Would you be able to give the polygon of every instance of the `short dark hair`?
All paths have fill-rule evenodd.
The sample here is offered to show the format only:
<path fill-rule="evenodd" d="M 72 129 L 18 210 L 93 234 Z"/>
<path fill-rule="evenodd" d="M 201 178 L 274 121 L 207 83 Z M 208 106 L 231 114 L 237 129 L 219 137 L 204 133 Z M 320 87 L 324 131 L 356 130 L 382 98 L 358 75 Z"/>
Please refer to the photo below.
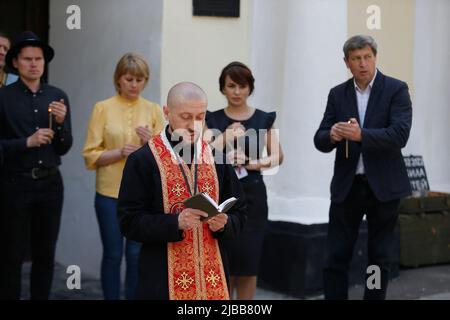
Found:
<path fill-rule="evenodd" d="M 249 67 L 242 63 L 237 61 L 235 61 L 227 65 L 222 71 L 219 80 L 220 90 L 222 93 L 225 86 L 225 81 L 227 76 L 229 76 L 231 80 L 242 86 L 249 86 L 251 95 L 254 90 L 254 84 L 255 80 L 253 76 L 252 72 Z"/>

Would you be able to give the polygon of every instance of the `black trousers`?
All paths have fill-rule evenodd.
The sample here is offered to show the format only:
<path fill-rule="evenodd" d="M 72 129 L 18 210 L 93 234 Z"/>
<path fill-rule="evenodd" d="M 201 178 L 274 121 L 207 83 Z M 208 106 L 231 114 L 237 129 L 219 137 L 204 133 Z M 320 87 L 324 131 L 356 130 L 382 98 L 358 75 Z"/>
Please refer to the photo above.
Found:
<path fill-rule="evenodd" d="M 325 299 L 331 299 L 335 300 L 348 299 L 348 273 L 351 260 L 360 225 L 364 215 L 366 215 L 368 226 L 368 264 L 379 266 L 381 273 L 381 289 L 370 289 L 366 286 L 364 300 L 385 300 L 389 277 L 393 264 L 396 260 L 395 241 L 395 229 L 398 218 L 397 212 L 399 201 L 381 202 L 377 200 L 364 176 L 356 176 L 350 192 L 343 203 L 332 203 L 330 209 L 327 242 L 327 257 L 324 272 L 324 289 Z"/>
<path fill-rule="evenodd" d="M 63 185 L 61 176 L 59 172 L 55 175 L 37 180 L 20 176 L 2 177 L 0 183 L 0 209 L 0 244 L 1 248 L 0 271 L 0 299 L 21 299 L 21 274 L 24 255 L 28 245 L 27 241 L 31 242 L 31 253 L 32 267 L 30 279 L 30 298 L 34 300 L 47 300 L 49 296 L 53 277 L 54 259 L 57 239 L 59 231 L 63 200 Z"/>

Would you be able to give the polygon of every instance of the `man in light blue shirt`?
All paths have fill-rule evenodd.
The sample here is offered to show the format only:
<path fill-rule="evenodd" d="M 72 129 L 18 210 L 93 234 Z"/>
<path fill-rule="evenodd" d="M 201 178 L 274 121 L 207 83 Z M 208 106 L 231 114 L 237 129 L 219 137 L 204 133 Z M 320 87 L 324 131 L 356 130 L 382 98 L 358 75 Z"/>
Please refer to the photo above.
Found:
<path fill-rule="evenodd" d="M 365 119 L 365 115 L 373 84 L 377 75 L 378 71 L 379 70 L 375 69 L 375 74 L 369 84 L 365 89 L 361 89 L 357 82 L 356 78 L 354 78 L 354 83 L 357 101 L 357 104 L 359 116 L 360 119 Z M 364 174 L 364 166 L 362 156 L 361 154 L 358 161 L 356 172 L 356 174 Z M 364 123 L 362 123 L 361 126 L 364 127 Z"/>
<path fill-rule="evenodd" d="M 17 81 L 18 78 L 19 77 L 13 74 L 5 72 L 5 59 L 6 55 L 10 48 L 10 41 L 6 34 L 0 31 L 0 87 L 8 85 Z"/>
<path fill-rule="evenodd" d="M 354 77 L 331 89 L 323 119 L 314 137 L 315 146 L 319 151 L 328 153 L 336 149 L 334 172 L 331 184 L 331 197 L 327 241 L 327 255 L 324 273 L 324 293 L 326 299 L 348 299 L 348 272 L 361 221 L 366 215 L 368 228 L 368 265 L 379 269 L 379 285 L 372 287 L 367 286 L 364 295 L 364 299 L 385 299 L 390 274 L 398 258 L 398 254 L 395 250 L 395 229 L 398 217 L 397 209 L 401 198 L 410 195 L 411 188 L 401 150 L 408 141 L 412 120 L 412 107 L 407 84 L 399 80 L 385 75 L 376 67 L 377 55 L 377 44 L 371 36 L 359 35 L 350 38 L 344 45 L 345 63 Z"/>

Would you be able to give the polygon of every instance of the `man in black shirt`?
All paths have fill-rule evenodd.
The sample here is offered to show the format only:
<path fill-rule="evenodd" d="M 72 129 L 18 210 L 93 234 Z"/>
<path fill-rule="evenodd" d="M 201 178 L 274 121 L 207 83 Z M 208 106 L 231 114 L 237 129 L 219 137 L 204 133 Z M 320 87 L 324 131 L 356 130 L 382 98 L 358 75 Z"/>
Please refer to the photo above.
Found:
<path fill-rule="evenodd" d="M 222 245 L 222 239 L 236 237 L 242 229 L 246 218 L 245 200 L 242 188 L 231 165 L 225 163 L 225 157 L 217 155 L 213 158 L 211 149 L 201 136 L 201 128 L 204 124 L 207 104 L 205 92 L 193 83 L 180 83 L 170 90 L 164 112 L 169 124 L 167 128 L 128 158 L 124 170 L 118 201 L 118 213 L 122 232 L 127 238 L 143 243 L 139 263 L 139 279 L 136 297 L 140 299 L 160 299 L 183 300 L 210 299 L 214 300 L 229 299 L 228 284 L 228 268 L 227 257 Z M 206 222 L 201 222 L 200 217 L 207 215 L 203 211 L 186 208 L 182 202 L 197 192 L 207 192 L 217 203 L 221 203 L 231 197 L 235 197 L 239 200 L 227 213 L 217 215 Z"/>
<path fill-rule="evenodd" d="M 0 90 L 0 144 L 3 149 L 3 165 L 0 170 L 0 224 L 1 228 L 0 237 L 1 254 L 0 267 L 0 299 L 20 299 L 21 279 L 21 269 L 27 245 L 26 241 L 31 239 L 32 267 L 30 283 L 30 299 L 48 299 L 52 282 L 54 258 L 57 238 L 59 230 L 63 199 L 63 183 L 58 167 L 61 163 L 60 157 L 68 152 L 72 144 L 72 140 L 68 97 L 62 90 L 41 82 L 45 64 L 52 60 L 54 53 L 53 49 L 44 43 L 32 32 L 26 31 L 21 34 L 6 56 L 7 65 L 18 72 L 20 78 L 17 82 Z"/>

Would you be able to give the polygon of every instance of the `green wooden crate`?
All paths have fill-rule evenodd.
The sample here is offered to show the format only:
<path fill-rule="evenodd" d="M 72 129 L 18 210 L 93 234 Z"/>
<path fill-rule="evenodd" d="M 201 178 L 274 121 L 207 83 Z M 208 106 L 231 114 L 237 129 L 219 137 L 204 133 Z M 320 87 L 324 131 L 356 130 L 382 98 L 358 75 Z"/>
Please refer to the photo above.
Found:
<path fill-rule="evenodd" d="M 406 267 L 414 267 L 445 263 L 450 263 L 450 194 L 446 193 L 425 191 L 421 197 L 409 197 L 402 200 L 399 207 L 400 249 L 400 265 Z"/>
<path fill-rule="evenodd" d="M 420 197 L 410 197 L 402 199 L 399 206 L 398 210 L 400 214 L 412 214 L 432 212 L 450 211 L 450 194 L 446 193 L 437 192 L 433 192 L 427 191 L 424 196 Z"/>
<path fill-rule="evenodd" d="M 437 264 L 450 263 L 450 216 L 448 212 L 434 212 L 436 213 L 416 214 L 399 214 L 400 238 L 400 265 L 404 267 L 414 267 Z"/>

